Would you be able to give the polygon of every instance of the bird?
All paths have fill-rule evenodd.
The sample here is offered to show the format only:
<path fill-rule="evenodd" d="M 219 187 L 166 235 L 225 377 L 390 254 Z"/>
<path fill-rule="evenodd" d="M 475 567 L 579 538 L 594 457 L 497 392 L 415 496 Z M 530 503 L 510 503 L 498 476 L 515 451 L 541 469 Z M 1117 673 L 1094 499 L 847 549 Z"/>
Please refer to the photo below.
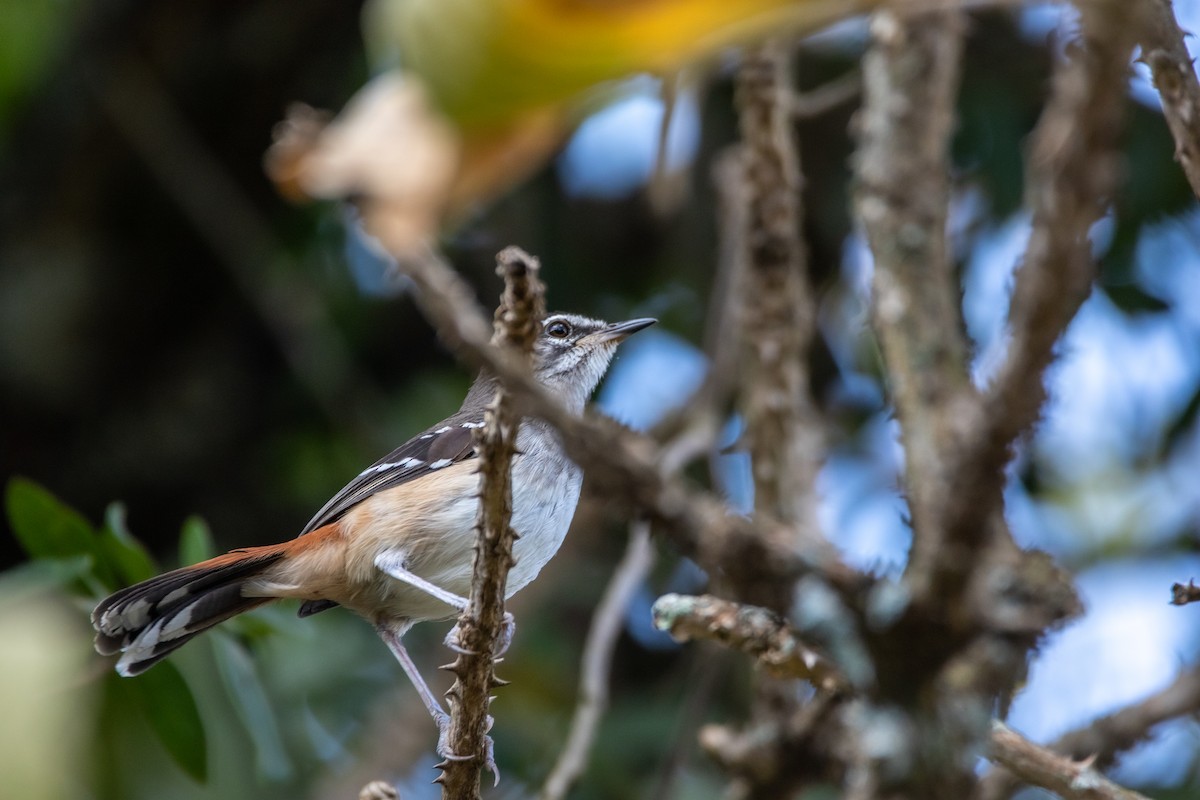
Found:
<path fill-rule="evenodd" d="M 317 512 L 296 538 L 277 544 L 239 548 L 217 557 L 166 573 L 118 591 L 101 601 L 92 612 L 96 650 L 103 655 L 121 654 L 114 668 L 124 677 L 139 675 L 199 634 L 232 617 L 278 599 L 300 599 L 299 616 L 305 617 L 340 605 L 366 619 L 395 656 L 438 727 L 438 754 L 449 759 L 470 758 L 450 752 L 448 715 L 420 675 L 401 639 L 415 623 L 449 618 L 465 608 L 471 583 L 479 489 L 474 430 L 484 425 L 484 413 L 497 388 L 497 379 L 485 370 L 476 378 L 458 412 L 415 436 L 358 474 Z M 506 589 L 507 598 L 531 582 L 560 547 L 573 518 L 582 485 L 582 470 L 567 457 L 557 432 L 543 420 L 528 417 L 519 424 L 512 467 L 512 529 L 518 533 Z M 571 412 L 578 415 L 606 372 L 620 342 L 657 321 L 648 317 L 613 323 L 572 314 L 547 315 L 532 348 L 532 377 Z M 515 626 L 508 615 L 494 656 L 507 650 Z M 488 738 L 484 765 L 497 775 Z M 459 650 L 456 625 L 446 637 L 446 645 Z"/>

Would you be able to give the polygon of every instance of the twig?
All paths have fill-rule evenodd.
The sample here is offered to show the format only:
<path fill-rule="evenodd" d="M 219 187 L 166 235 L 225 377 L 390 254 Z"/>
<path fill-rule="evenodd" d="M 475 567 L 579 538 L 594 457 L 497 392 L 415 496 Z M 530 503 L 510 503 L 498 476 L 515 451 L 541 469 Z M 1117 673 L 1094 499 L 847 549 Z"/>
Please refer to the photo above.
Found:
<path fill-rule="evenodd" d="M 872 45 L 864 60 L 864 89 L 855 206 L 875 258 L 872 298 L 873 321 L 887 365 L 905 453 L 905 485 L 915 533 L 908 577 L 917 599 L 933 594 L 933 574 L 940 562 L 968 563 L 969 559 L 945 551 L 945 536 L 939 517 L 946 490 L 944 457 L 961 429 L 963 408 L 974 397 L 966 367 L 966 349 L 957 292 L 945 233 L 949 195 L 949 142 L 954 123 L 953 108 L 959 80 L 963 27 L 962 14 L 954 9 L 918 16 L 880 10 L 871 21 Z"/>
<path fill-rule="evenodd" d="M 656 600 L 652 610 L 655 626 L 667 632 L 679 642 L 698 638 L 711 639 L 752 656 L 771 674 L 778 677 L 808 680 L 820 688 L 831 691 L 845 688 L 846 682 L 838 669 L 823 655 L 803 642 L 798 634 L 780 616 L 768 609 L 735 603 L 708 595 L 690 596 L 667 594 Z"/>
<path fill-rule="evenodd" d="M 1171 604 L 1176 605 L 1185 605 L 1194 602 L 1200 601 L 1200 587 L 1195 584 L 1194 580 L 1189 580 L 1188 584 L 1184 585 L 1179 583 L 1173 584 L 1171 588 L 1172 596 Z"/>
<path fill-rule="evenodd" d="M 1048 789 L 1066 800 L 1148 800 L 1143 795 L 1115 784 L 1095 769 L 1091 759 L 1075 761 L 1031 742 L 997 721 L 993 723 L 989 754 L 990 759 L 1015 773 L 1030 784 Z"/>
<path fill-rule="evenodd" d="M 654 550 L 649 537 L 649 526 L 644 521 L 631 525 L 631 535 L 625 554 L 618 565 L 596 610 L 584 650 L 579 697 L 567 741 L 539 796 L 543 800 L 562 800 L 584 771 L 598 725 L 608 705 L 608 680 L 613 653 L 629 603 L 649 573 L 655 561 Z"/>
<path fill-rule="evenodd" d="M 1087 233 L 1107 208 L 1121 173 L 1119 142 L 1131 51 L 1140 28 L 1137 14 L 1146 7 L 1144 3 L 1080 3 L 1082 33 L 1054 74 L 1050 99 L 1033 132 L 1026 159 L 1027 201 L 1033 212 L 1031 236 L 1016 277 L 1009 315 L 1010 340 L 1005 358 L 970 425 L 962 447 L 948 465 L 955 489 L 946 497 L 946 523 L 964 543 L 969 541 L 970 521 L 979 519 L 980 510 L 998 510 L 1004 469 L 1014 439 L 1033 425 L 1047 396 L 1042 375 L 1053 358 L 1053 347 L 1090 292 L 1095 271 Z"/>
<path fill-rule="evenodd" d="M 1150 67 L 1154 84 L 1160 94 L 1165 118 L 1176 143 L 1176 156 L 1195 194 L 1200 198 L 1200 87 L 1194 67 L 1194 63 L 1183 41 L 1184 35 L 1175 18 L 1171 0 L 1147 0 L 1148 18 L 1141 38 L 1142 54 L 1141 59 Z"/>
<path fill-rule="evenodd" d="M 1098 769 L 1105 769 L 1114 762 L 1119 754 L 1132 748 L 1145 739 L 1154 727 L 1163 722 L 1200 709 L 1200 667 L 1194 667 L 1179 675 L 1170 685 L 1150 696 L 1066 734 L 1047 746 L 1049 750 L 1072 759 L 1092 759 L 1093 766 Z M 1015 792 L 1021 783 L 1021 777 L 1002 769 L 994 769 L 982 778 L 975 796 L 976 800 L 1005 800 Z"/>
<path fill-rule="evenodd" d="M 511 467 L 520 419 L 504 387 L 498 385 L 494 399 L 485 412 L 485 426 L 476 433 L 481 495 L 471 591 L 467 607 L 458 619 L 459 643 L 463 649 L 449 668 L 457 677 L 447 695 L 451 712 L 450 747 L 459 756 L 475 756 L 468 759 L 448 759 L 439 764 L 445 800 L 473 800 L 479 797 L 480 766 L 485 764 L 485 744 L 489 721 L 490 692 L 502 684 L 494 675 L 494 650 L 504 626 L 505 585 L 513 562 L 512 549 L 517 535 L 510 525 L 512 508 Z M 508 248 L 497 255 L 498 271 L 504 278 L 505 290 L 495 317 L 493 345 L 528 361 L 545 313 L 543 287 L 537 275 L 539 263 L 517 248 Z"/>

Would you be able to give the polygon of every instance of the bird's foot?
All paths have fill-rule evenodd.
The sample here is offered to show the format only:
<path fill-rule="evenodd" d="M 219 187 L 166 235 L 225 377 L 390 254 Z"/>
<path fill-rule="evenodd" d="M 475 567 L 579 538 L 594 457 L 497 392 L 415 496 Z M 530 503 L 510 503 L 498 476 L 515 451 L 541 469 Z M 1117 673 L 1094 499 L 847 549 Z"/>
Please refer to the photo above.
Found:
<path fill-rule="evenodd" d="M 434 715 L 434 720 L 438 727 L 439 731 L 437 750 L 439 756 L 447 761 L 468 761 L 474 759 L 475 755 L 461 755 L 454 752 L 450 745 L 450 733 L 451 723 L 449 714 Z M 483 752 L 483 768 L 494 775 L 494 786 L 500 783 L 500 774 L 494 758 L 494 742 L 490 735 L 485 734 Z M 489 714 L 485 727 L 490 730 L 494 721 Z"/>
<path fill-rule="evenodd" d="M 501 630 L 493 649 L 494 656 L 497 660 L 506 653 L 510 646 L 515 633 L 515 619 L 511 613 L 505 612 L 502 622 Z M 461 634 L 458 624 L 455 624 L 447 634 L 443 642 L 446 647 L 457 653 L 464 655 L 477 655 L 476 651 L 464 647 L 461 641 Z"/>

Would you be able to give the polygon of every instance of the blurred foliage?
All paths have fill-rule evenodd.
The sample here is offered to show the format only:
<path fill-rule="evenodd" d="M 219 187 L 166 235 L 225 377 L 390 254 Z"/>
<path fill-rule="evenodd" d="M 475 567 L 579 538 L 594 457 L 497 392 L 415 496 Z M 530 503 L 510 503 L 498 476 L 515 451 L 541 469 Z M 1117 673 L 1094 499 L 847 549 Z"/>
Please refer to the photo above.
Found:
<path fill-rule="evenodd" d="M 397 442 L 454 409 L 470 378 L 452 364 L 403 291 L 369 291 L 350 270 L 339 211 L 281 204 L 260 168 L 271 128 L 294 99 L 337 109 L 368 76 L 356 4 L 325 0 L 33 3 L 11 0 L 1 15 L 0 79 L 0 470 L 7 482 L 8 530 L 0 549 L 0 665 L 21 658 L 81 710 L 66 723 L 52 712 L 30 740 L 81 735 L 64 786 L 40 795 L 106 798 L 347 798 L 370 778 L 398 779 L 413 764 L 411 797 L 424 796 L 434 730 L 391 658 L 366 625 L 340 610 L 298 621 L 287 604 L 260 609 L 205 635 L 141 678 L 121 681 L 91 650 L 85 612 L 105 592 L 165 567 L 293 535 L 331 492 Z M 490 305 L 498 289 L 491 259 L 504 244 L 517 243 L 542 258 L 552 307 L 618 318 L 654 313 L 676 335 L 701 343 L 718 248 L 710 164 L 736 136 L 730 77 L 719 62 L 699 83 L 700 145 L 681 207 L 665 217 L 653 213 L 644 192 L 608 199 L 564 193 L 555 162 L 451 231 L 443 245 Z M 694 796 L 718 796 L 721 777 L 694 749 L 696 726 L 744 714 L 741 665 L 626 634 L 614 663 L 613 704 L 577 798 Z M 513 604 L 521 626 L 502 675 L 514 682 L 496 700 L 496 750 L 507 786 L 538 785 L 567 731 L 585 627 L 625 538 L 587 501 L 561 556 Z M 885 410 L 886 385 L 871 336 L 840 330 L 855 293 L 846 280 L 851 103 L 797 124 L 805 173 L 805 231 L 823 316 L 817 392 L 840 427 L 830 438 L 851 453 L 870 453 L 865 438 Z M 956 186 L 977 208 L 958 251 L 965 269 L 975 232 L 1002 224 L 1021 207 L 1023 141 L 1039 114 L 1056 45 L 1023 35 L 1009 13 L 975 15 L 966 54 L 955 146 Z M 1133 267 L 1146 228 L 1194 207 L 1158 111 L 1130 102 L 1126 182 L 1103 241 L 1103 290 L 1131 320 L 1168 316 L 1174 309 Z M 854 68 L 860 51 L 851 32 L 849 46 L 816 41 L 799 52 L 798 80 L 811 89 Z M 1196 430 L 1200 391 L 1194 388 L 1145 458 L 1159 464 Z M 414 630 L 413 651 L 427 668 L 439 658 L 443 625 Z M 1033 496 L 1077 492 L 1047 481 L 1032 458 L 1021 475 Z M 0 669 L 0 698 L 37 696 L 19 670 Z M 1135 535 L 1118 550 L 1099 542 L 1104 557 L 1118 557 L 1141 546 Z M 666 552 L 655 590 L 669 585 L 674 556 Z M 1194 529 L 1183 529 L 1172 547 L 1194 548 Z M 25 623 L 10 608 L 39 608 Z"/>

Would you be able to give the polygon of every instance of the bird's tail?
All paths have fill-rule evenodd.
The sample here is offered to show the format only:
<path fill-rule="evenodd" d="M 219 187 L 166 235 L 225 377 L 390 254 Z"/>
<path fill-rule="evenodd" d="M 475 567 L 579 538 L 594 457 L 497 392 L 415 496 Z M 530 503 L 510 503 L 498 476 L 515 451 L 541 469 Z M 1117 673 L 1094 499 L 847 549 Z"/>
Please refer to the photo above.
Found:
<path fill-rule="evenodd" d="M 118 591 L 98 604 L 92 614 L 92 622 L 97 632 L 95 647 L 103 655 L 123 653 L 115 668 L 125 677 L 140 674 L 198 634 L 223 621 L 274 599 L 262 596 L 245 596 L 242 591 L 247 582 L 261 575 L 287 554 L 289 543 L 235 550 L 219 557 L 167 573 Z"/>

